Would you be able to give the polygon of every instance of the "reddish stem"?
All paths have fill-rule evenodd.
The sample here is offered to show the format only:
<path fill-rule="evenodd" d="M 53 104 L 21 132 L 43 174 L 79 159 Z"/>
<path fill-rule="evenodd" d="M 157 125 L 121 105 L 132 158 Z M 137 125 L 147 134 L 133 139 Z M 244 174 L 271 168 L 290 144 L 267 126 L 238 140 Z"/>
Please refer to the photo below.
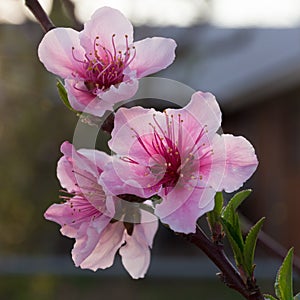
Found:
<path fill-rule="evenodd" d="M 214 243 L 206 236 L 199 226 L 197 226 L 196 232 L 188 235 L 182 234 L 181 235 L 190 242 L 192 243 L 202 250 L 210 259 L 220 270 L 221 272 L 219 275 L 221 279 L 228 287 L 233 289 L 243 295 L 245 299 L 254 300 L 263 300 L 264 298 L 257 286 L 253 287 L 247 286 L 243 281 L 240 275 L 237 271 L 233 266 L 225 254 L 223 250 L 223 244 Z"/>
<path fill-rule="evenodd" d="M 25 4 L 39 22 L 44 31 L 47 32 L 52 29 L 56 27 L 55 26 L 50 19 L 40 4 L 37 0 L 25 0 Z"/>

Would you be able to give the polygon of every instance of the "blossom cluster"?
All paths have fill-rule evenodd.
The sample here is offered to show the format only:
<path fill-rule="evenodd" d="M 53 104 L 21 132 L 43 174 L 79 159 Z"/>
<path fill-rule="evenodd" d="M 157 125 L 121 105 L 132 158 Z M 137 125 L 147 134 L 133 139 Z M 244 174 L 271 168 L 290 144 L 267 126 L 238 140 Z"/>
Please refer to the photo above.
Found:
<path fill-rule="evenodd" d="M 116 252 L 119 251 L 124 266 L 133 278 L 144 277 L 150 263 L 150 249 L 160 221 L 174 231 L 187 234 L 195 232 L 198 219 L 214 208 L 214 198 L 217 191 L 233 192 L 238 189 L 254 172 L 258 164 L 254 149 L 244 137 L 218 133 L 221 123 L 221 113 L 218 103 L 212 93 L 194 92 L 187 106 L 179 109 L 167 109 L 162 112 L 137 106 L 130 108 L 121 107 L 114 113 L 114 124 L 109 145 L 112 155 L 93 149 L 83 149 L 77 150 L 68 142 L 64 142 L 61 147 L 62 157 L 58 162 L 57 175 L 63 188 L 62 203 L 50 205 L 44 217 L 61 225 L 61 233 L 76 240 L 71 254 L 76 266 L 95 270 L 110 267 L 113 263 Z M 63 78 L 69 101 L 74 110 L 91 114 L 100 117 L 108 110 L 113 110 L 113 105 L 125 99 L 129 99 L 137 92 L 139 79 L 169 66 L 174 61 L 176 44 L 172 39 L 155 37 L 133 43 L 133 25 L 118 11 L 108 7 L 98 9 L 80 32 L 67 28 L 56 28 L 46 34 L 39 47 L 39 58 L 49 71 Z"/>

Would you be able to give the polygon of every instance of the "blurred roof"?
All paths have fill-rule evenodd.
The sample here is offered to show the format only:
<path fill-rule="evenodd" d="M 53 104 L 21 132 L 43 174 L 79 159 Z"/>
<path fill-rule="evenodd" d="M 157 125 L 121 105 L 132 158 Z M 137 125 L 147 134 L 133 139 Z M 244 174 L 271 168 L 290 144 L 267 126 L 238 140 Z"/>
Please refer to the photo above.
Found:
<path fill-rule="evenodd" d="M 177 58 L 174 64 L 160 75 L 177 80 L 189 85 L 194 89 L 213 92 L 227 109 L 235 109 L 240 104 L 261 99 L 297 85 L 300 87 L 300 28 L 286 29 L 261 29 L 257 28 L 243 29 L 228 29 L 209 26 L 201 26 L 189 28 L 149 28 L 145 27 L 137 28 L 137 36 L 152 35 L 171 37 L 175 39 L 178 45 Z M 245 101 L 234 101 L 244 96 Z"/>

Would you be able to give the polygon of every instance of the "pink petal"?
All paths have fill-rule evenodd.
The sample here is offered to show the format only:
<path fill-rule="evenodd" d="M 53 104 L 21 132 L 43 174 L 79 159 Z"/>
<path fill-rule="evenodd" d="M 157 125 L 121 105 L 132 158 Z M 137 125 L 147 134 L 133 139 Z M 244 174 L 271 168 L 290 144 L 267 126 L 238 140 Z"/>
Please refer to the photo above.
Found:
<path fill-rule="evenodd" d="M 79 82 L 74 79 L 67 79 L 65 82 L 65 86 L 67 91 L 70 104 L 75 110 L 82 112 L 89 113 L 98 117 L 102 117 L 106 111 L 112 111 L 114 104 L 124 100 L 130 99 L 136 92 L 138 88 L 138 81 L 134 79 L 121 83 L 117 85 L 113 85 L 108 89 L 104 91 L 99 92 L 98 96 L 94 95 L 88 91 L 87 91 L 83 81 Z"/>
<path fill-rule="evenodd" d="M 175 187 L 168 195 L 163 197 L 163 202 L 155 207 L 155 211 L 156 215 L 161 219 L 161 222 L 168 224 L 172 230 L 176 232 L 189 233 L 195 232 L 198 218 L 205 214 L 207 212 L 213 209 L 214 205 L 214 200 L 215 190 L 208 188 L 203 189 L 201 188 L 193 188 L 192 190 L 184 189 L 179 187 Z"/>
<path fill-rule="evenodd" d="M 83 149 L 78 151 L 77 152 L 73 145 L 68 142 L 64 142 L 61 147 L 61 151 L 65 155 L 58 161 L 57 174 L 62 186 L 69 192 L 78 192 L 82 193 L 90 204 L 103 213 L 111 215 L 112 213 L 113 207 L 104 204 L 109 203 L 109 200 L 100 184 L 98 184 L 98 179 L 103 170 L 104 166 L 110 161 L 110 157 L 106 154 L 96 150 Z"/>
<path fill-rule="evenodd" d="M 145 174 L 146 168 L 142 166 L 125 162 L 121 160 L 117 157 L 113 157 L 112 163 L 107 164 L 105 169 L 100 178 L 99 183 L 104 186 L 106 191 L 111 194 L 115 195 L 126 194 L 133 194 L 143 198 L 147 198 L 153 195 L 157 192 L 146 187 L 148 186 L 149 180 L 140 174 Z M 129 172 L 129 168 L 133 169 Z"/>
<path fill-rule="evenodd" d="M 57 176 L 60 182 L 61 186 L 71 193 L 79 190 L 78 186 L 76 184 L 76 180 L 75 176 L 73 172 L 73 164 L 64 156 L 59 159 L 57 166 Z"/>
<path fill-rule="evenodd" d="M 90 269 L 95 271 L 100 268 L 100 269 L 104 269 L 110 267 L 113 263 L 115 255 L 117 251 L 124 242 L 123 234 L 124 236 L 124 226 L 122 222 L 117 222 L 113 224 L 108 224 L 108 226 L 104 229 L 99 238 L 98 242 L 96 246 L 93 250 L 88 257 L 87 257 L 80 263 L 80 267 L 86 269 Z"/>
<path fill-rule="evenodd" d="M 89 160 L 88 158 L 83 155 L 78 151 L 75 148 L 72 144 L 66 141 L 61 146 L 61 151 L 65 156 L 72 164 L 75 171 L 81 171 L 87 172 L 91 174 L 96 177 L 99 175 L 100 171 L 98 166 L 94 164 L 94 162 Z M 102 157 L 106 160 L 107 160 L 107 158 L 104 154 Z M 91 150 L 91 152 L 93 151 L 97 152 L 97 150 Z"/>
<path fill-rule="evenodd" d="M 59 224 L 63 227 L 69 225 L 71 225 L 71 227 L 76 229 L 76 232 L 80 226 L 80 223 L 74 224 L 71 222 L 74 220 L 73 211 L 68 203 L 63 203 L 61 204 L 54 204 L 49 207 L 46 211 L 44 215 L 44 216 L 47 220 L 55 222 Z M 73 236 L 69 236 L 68 234 L 64 234 L 70 237 L 75 237 Z"/>
<path fill-rule="evenodd" d="M 130 65 L 130 69 L 137 70 L 137 77 L 140 78 L 156 72 L 162 70 L 168 66 L 174 61 L 175 57 L 175 49 L 177 45 L 174 40 L 168 38 L 156 37 L 151 38 L 147 38 L 143 40 L 134 43 L 136 50 L 136 55 L 134 59 Z"/>
<path fill-rule="evenodd" d="M 104 168 L 111 160 L 111 156 L 110 156 L 104 152 L 96 150 L 86 149 L 80 149 L 79 148 L 78 153 L 82 155 L 88 159 L 95 165 L 97 166 L 98 170 L 101 170 L 100 174 Z"/>
<path fill-rule="evenodd" d="M 78 78 L 69 78 L 65 80 L 65 87 L 67 91 L 68 97 L 68 99 L 71 105 L 75 110 L 79 111 L 83 111 L 87 105 L 91 102 L 97 97 L 91 93 L 91 92 L 87 90 L 86 86 L 84 84 L 84 79 Z"/>
<path fill-rule="evenodd" d="M 132 236 L 126 235 L 126 245 L 122 246 L 119 252 L 122 257 L 122 262 L 124 266 L 129 273 L 134 279 L 143 278 L 148 269 L 150 262 L 150 251 L 149 246 L 152 245 L 154 235 L 157 229 L 157 222 L 153 222 L 151 223 L 138 224 L 134 226 L 134 230 Z"/>
<path fill-rule="evenodd" d="M 65 79 L 65 85 L 68 95 L 69 102 L 73 109 L 81 112 L 90 113 L 96 116 L 102 117 L 106 110 L 112 110 L 113 103 L 105 103 L 96 96 L 86 90 L 86 88 L 83 82 L 79 82 L 74 79 Z"/>
<path fill-rule="evenodd" d="M 76 242 L 74 245 L 72 252 L 72 258 L 76 266 L 80 266 L 91 254 L 95 249 L 109 225 L 111 218 L 110 218 L 103 215 L 96 219 L 86 223 L 81 226 L 76 237 Z"/>
<path fill-rule="evenodd" d="M 157 112 L 153 109 L 145 109 L 141 107 L 134 107 L 129 109 L 125 108 L 120 108 L 115 115 L 114 128 L 112 132 L 112 138 L 109 142 L 109 147 L 116 153 L 120 155 L 129 156 L 129 157 L 134 156 L 133 158 L 138 157 L 143 160 L 144 155 L 146 160 L 149 160 L 149 157 L 146 153 L 143 147 L 138 143 L 136 135 L 143 137 L 146 135 L 152 136 L 153 130 L 149 123 L 154 124 L 153 114 L 160 120 L 163 117 L 163 121 L 165 120 L 161 112 Z M 133 153 L 131 152 L 131 148 L 135 152 Z"/>
<path fill-rule="evenodd" d="M 113 85 L 102 93 L 97 96 L 107 105 L 109 104 L 112 105 L 121 101 L 129 99 L 135 95 L 138 89 L 138 81 L 135 79 L 130 79 L 130 80 L 122 82 L 121 83 L 117 85 Z"/>
<path fill-rule="evenodd" d="M 223 189 L 227 192 L 232 192 L 241 187 L 246 180 L 250 178 L 256 169 L 258 164 L 257 158 L 253 146 L 243 137 L 226 134 L 215 137 L 213 147 L 214 151 L 211 174 L 208 182 L 218 191 Z"/>
<path fill-rule="evenodd" d="M 77 152 L 73 146 L 73 145 L 68 142 L 64 142 L 61 147 L 61 151 L 65 155 L 59 160 L 57 168 L 57 176 L 63 188 L 67 189 L 69 193 L 81 191 L 88 194 L 90 190 L 89 191 L 89 187 L 94 189 L 94 185 L 97 184 L 97 179 L 100 173 L 96 166 L 92 164 L 89 160 L 82 155 Z M 104 192 L 102 192 L 102 197 L 100 197 L 100 201 L 105 197 Z M 100 196 L 100 193 L 97 193 L 97 197 Z M 100 192 L 101 187 L 97 188 Z M 89 198 L 87 194 L 87 198 Z"/>
<path fill-rule="evenodd" d="M 71 28 L 56 28 L 46 33 L 39 46 L 38 51 L 38 55 L 40 60 L 45 66 L 47 70 L 64 78 L 70 77 L 73 72 L 76 71 L 81 74 L 83 70 L 82 67 L 82 63 L 75 60 L 72 54 L 72 47 L 74 47 L 74 54 L 77 59 L 82 60 L 84 57 L 85 50 L 80 46 L 79 39 L 79 33 Z"/>
<path fill-rule="evenodd" d="M 170 115 L 172 114 L 176 115 L 181 114 L 182 124 L 186 132 L 188 132 L 191 137 L 197 138 L 201 130 L 204 129 L 208 138 L 212 137 L 217 131 L 221 125 L 221 111 L 219 106 L 214 95 L 210 94 L 212 93 L 198 91 L 193 94 L 190 101 L 186 106 L 181 109 L 167 109 L 167 113 Z"/>
<path fill-rule="evenodd" d="M 115 9 L 108 7 L 102 7 L 95 12 L 92 16 L 90 20 L 84 25 L 84 30 L 80 34 L 80 39 L 81 45 L 85 48 L 87 52 L 93 51 L 94 43 L 96 37 L 99 36 L 97 43 L 113 52 L 112 39 L 113 34 L 115 34 L 115 43 L 117 50 L 121 50 L 123 52 L 126 48 L 126 42 L 125 35 L 129 36 L 128 37 L 128 43 L 131 44 L 133 40 L 133 28 L 131 24 L 125 16 L 119 11 Z"/>
<path fill-rule="evenodd" d="M 134 226 L 137 228 L 136 233 L 138 232 L 141 236 L 142 239 L 147 243 L 150 248 L 152 248 L 154 237 L 158 229 L 158 221 L 157 217 L 150 213 L 143 210 L 141 212 L 141 224 L 138 224 Z"/>

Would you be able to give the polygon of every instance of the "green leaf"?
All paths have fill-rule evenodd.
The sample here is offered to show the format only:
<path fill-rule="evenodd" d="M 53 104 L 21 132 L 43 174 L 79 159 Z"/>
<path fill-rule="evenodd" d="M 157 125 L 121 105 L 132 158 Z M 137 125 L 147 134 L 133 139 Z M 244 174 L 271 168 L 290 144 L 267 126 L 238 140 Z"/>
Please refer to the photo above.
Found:
<path fill-rule="evenodd" d="M 265 220 L 264 216 L 251 228 L 245 240 L 244 251 L 244 260 L 245 266 L 244 266 L 247 272 L 249 277 L 252 277 L 254 269 L 255 266 L 253 265 L 255 249 L 258 236 L 260 230 Z"/>
<path fill-rule="evenodd" d="M 215 196 L 215 206 L 213 211 L 218 215 L 219 215 L 220 217 L 221 213 L 223 206 L 224 202 L 223 197 L 223 193 L 221 192 L 217 192 Z"/>
<path fill-rule="evenodd" d="M 278 299 L 270 295 L 266 294 L 263 295 L 265 300 L 276 300 Z"/>
<path fill-rule="evenodd" d="M 252 190 L 248 189 L 249 190 L 244 190 L 237 193 L 233 196 L 227 205 L 223 210 L 222 214 L 223 218 L 224 218 L 232 224 L 232 222 L 230 222 L 230 220 L 232 216 L 232 211 L 236 211 L 236 210 L 247 197 L 251 194 Z"/>
<path fill-rule="evenodd" d="M 299 292 L 296 296 L 295 294 L 294 300 L 300 300 L 300 294 Z"/>
<path fill-rule="evenodd" d="M 241 240 L 239 233 L 236 232 L 236 228 L 235 228 L 228 222 L 223 218 L 221 218 L 221 221 L 227 237 L 232 248 L 236 263 L 239 266 L 243 265 L 243 257 L 244 245 L 243 240 Z"/>
<path fill-rule="evenodd" d="M 244 242 L 241 228 L 240 221 L 238 213 L 235 212 L 234 207 L 232 207 L 232 223 L 233 221 L 232 225 L 235 229 L 236 233 L 237 234 L 240 241 L 240 243 L 244 245 Z"/>
<path fill-rule="evenodd" d="M 57 79 L 57 83 L 56 84 L 60 98 L 66 107 L 72 111 L 72 112 L 79 113 L 78 111 L 74 110 L 70 104 L 70 103 L 68 99 L 67 92 L 63 84 L 60 80 Z"/>
<path fill-rule="evenodd" d="M 292 268 L 293 252 L 293 248 L 291 248 L 288 252 L 288 253 L 283 262 L 279 270 L 278 271 L 276 278 L 275 287 L 275 292 L 277 296 L 280 300 L 289 300 L 293 299 L 293 293 L 292 272 Z"/>
<path fill-rule="evenodd" d="M 219 223 L 224 201 L 222 192 L 217 192 L 215 196 L 215 202 L 214 209 L 211 211 L 207 213 L 208 222 L 209 222 L 211 228 L 213 228 L 216 223 Z"/>

